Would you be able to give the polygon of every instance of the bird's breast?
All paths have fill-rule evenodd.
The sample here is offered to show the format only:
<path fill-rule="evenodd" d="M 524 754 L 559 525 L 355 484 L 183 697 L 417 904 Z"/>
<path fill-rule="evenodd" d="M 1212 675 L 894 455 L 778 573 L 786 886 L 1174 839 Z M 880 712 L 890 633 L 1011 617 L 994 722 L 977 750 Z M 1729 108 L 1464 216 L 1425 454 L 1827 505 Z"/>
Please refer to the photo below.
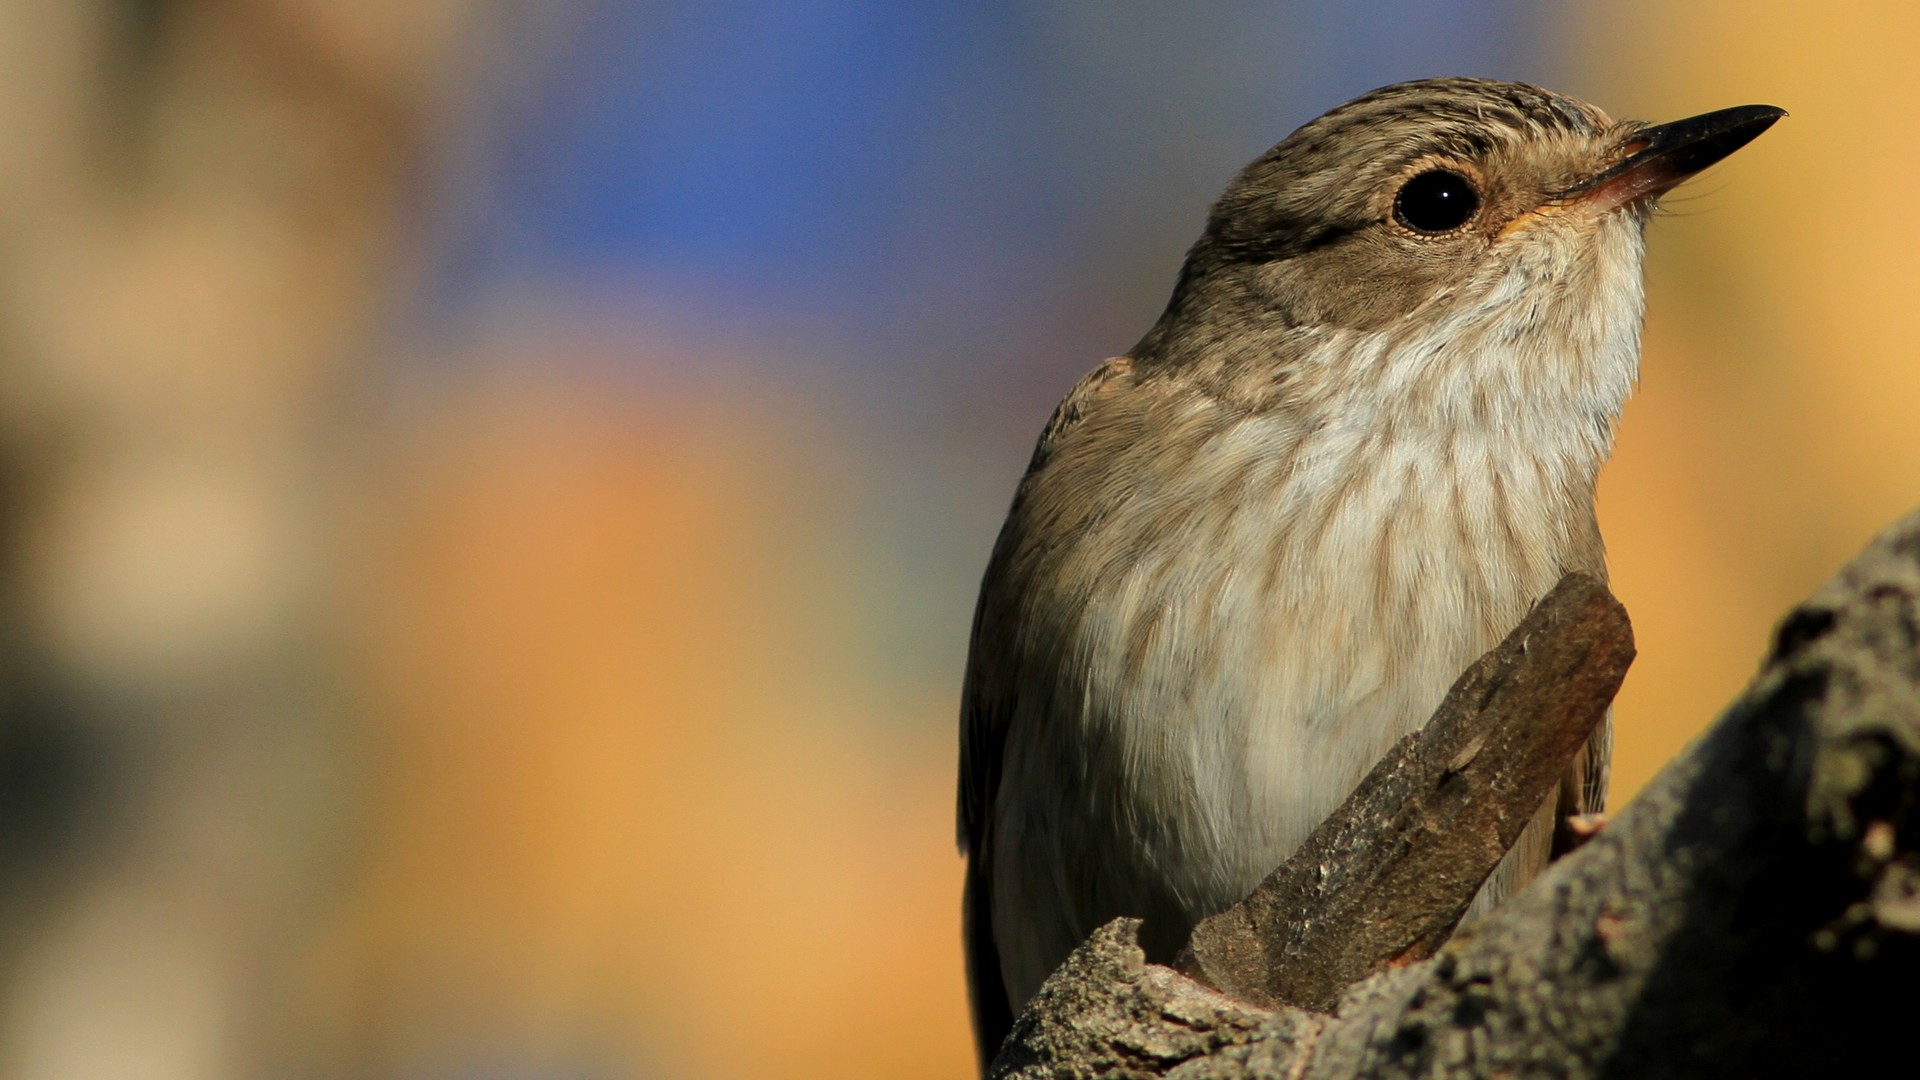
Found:
<path fill-rule="evenodd" d="M 1496 433 L 1393 437 L 1372 426 L 1321 424 L 1307 432 L 1283 418 L 1251 417 L 1222 427 L 1185 454 L 1142 455 L 1130 477 L 1131 493 L 1054 554 L 1047 597 L 1079 599 L 1057 630 L 1062 684 L 1044 696 L 1064 709 L 1027 732 L 1053 747 L 1031 747 L 1037 757 L 1068 757 L 1079 782 L 1057 790 L 1066 846 L 1092 836 L 1116 881 L 1105 888 L 1125 895 L 1130 865 L 1170 896 L 1116 896 L 1114 910 L 1142 910 L 1169 900 L 1195 917 L 1236 900 L 1295 848 L 1395 741 L 1424 722 L 1459 672 L 1503 635 L 1566 569 L 1599 558 L 1591 517 L 1591 470 L 1574 476 L 1505 445 Z"/>

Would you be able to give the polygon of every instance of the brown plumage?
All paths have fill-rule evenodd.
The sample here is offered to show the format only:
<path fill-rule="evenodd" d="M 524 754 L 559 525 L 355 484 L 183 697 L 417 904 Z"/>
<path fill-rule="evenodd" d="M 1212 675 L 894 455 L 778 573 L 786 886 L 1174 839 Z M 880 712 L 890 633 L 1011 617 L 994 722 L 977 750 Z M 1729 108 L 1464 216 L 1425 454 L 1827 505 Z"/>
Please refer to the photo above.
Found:
<path fill-rule="evenodd" d="M 968 860 L 965 921 L 974 1016 L 984 1064 L 1038 984 L 1088 932 L 1116 915 L 1145 916 L 1149 957 L 1167 960 L 1197 919 L 1238 899 L 1292 851 L 1392 743 L 1425 720 L 1460 670 L 1497 642 L 1566 571 L 1606 572 L 1593 505 L 1594 484 L 1637 370 L 1643 229 L 1655 196 L 1759 133 L 1778 110 L 1730 110 L 1660 128 L 1613 121 L 1591 106 L 1523 84 L 1445 78 L 1378 89 L 1311 122 L 1244 169 L 1215 205 L 1163 315 L 1134 349 L 1094 370 L 1065 398 L 1042 434 L 986 571 L 973 630 L 962 712 L 959 836 Z M 1545 863 L 1556 806 L 1548 805 L 1485 888 L 1481 905 L 1495 902 Z M 1598 810 L 1604 797 L 1608 734 L 1603 727 L 1564 786 L 1562 811 Z"/>

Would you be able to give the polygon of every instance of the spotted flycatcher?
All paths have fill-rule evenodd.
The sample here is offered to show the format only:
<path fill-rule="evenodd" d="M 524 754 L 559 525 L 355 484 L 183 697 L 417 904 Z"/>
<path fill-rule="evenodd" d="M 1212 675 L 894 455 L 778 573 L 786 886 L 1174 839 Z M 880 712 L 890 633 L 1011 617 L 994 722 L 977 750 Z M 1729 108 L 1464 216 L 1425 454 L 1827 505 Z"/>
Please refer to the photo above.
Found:
<path fill-rule="evenodd" d="M 1330 813 L 1395 741 L 1421 726 L 1465 667 L 1500 640 L 1567 571 L 1605 576 L 1593 491 L 1638 367 L 1644 229 L 1658 196 L 1756 137 L 1783 113 L 1769 106 L 1736 107 L 1660 126 L 1614 121 L 1593 106 L 1524 84 L 1440 78 L 1377 89 L 1307 124 L 1243 170 L 1215 205 L 1159 320 L 1129 353 L 1100 365 L 1066 396 L 1043 431 L 986 570 L 971 638 L 962 719 L 958 831 L 968 860 L 964 915 L 975 1030 L 986 1061 L 1048 973 L 1095 928 L 1117 915 L 1142 916 L 1148 957 L 1169 960 L 1197 920 L 1242 898 Z M 1610 738 L 1604 726 L 1482 891 L 1482 909 L 1523 884 L 1546 862 L 1557 815 L 1601 808 Z"/>

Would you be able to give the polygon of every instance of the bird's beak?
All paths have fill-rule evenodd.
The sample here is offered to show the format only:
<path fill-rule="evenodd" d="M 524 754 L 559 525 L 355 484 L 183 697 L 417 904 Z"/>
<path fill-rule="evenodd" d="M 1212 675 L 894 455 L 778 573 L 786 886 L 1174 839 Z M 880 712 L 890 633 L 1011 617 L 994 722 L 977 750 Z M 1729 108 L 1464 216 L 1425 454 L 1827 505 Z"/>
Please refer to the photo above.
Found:
<path fill-rule="evenodd" d="M 1623 147 L 1623 157 L 1601 173 L 1565 192 L 1565 198 L 1583 201 L 1607 210 L 1632 204 L 1645 205 L 1692 176 L 1714 164 L 1750 142 L 1787 113 L 1782 109 L 1767 105 L 1745 105 L 1720 110 L 1644 129 Z"/>

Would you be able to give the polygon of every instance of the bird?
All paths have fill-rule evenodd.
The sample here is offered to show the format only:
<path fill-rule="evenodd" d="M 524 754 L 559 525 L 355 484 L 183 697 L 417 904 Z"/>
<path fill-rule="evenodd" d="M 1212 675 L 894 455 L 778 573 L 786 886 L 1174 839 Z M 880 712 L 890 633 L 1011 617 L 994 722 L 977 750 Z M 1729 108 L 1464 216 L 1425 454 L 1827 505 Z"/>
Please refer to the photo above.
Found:
<path fill-rule="evenodd" d="M 1039 985 L 1089 933 L 1117 915 L 1142 917 L 1141 944 L 1150 960 L 1169 961 L 1198 920 L 1243 898 L 1329 815 L 1394 743 L 1425 723 L 1460 672 L 1503 638 L 1565 573 L 1607 574 L 1593 495 L 1622 408 L 1638 379 L 1646 227 L 1661 195 L 1754 139 L 1786 113 L 1766 104 L 1728 108 L 1661 125 L 1612 119 L 1594 105 L 1525 83 L 1440 77 L 1377 88 L 1307 123 L 1241 170 L 1213 206 L 1159 318 L 1131 350 L 1100 365 L 1075 384 L 1045 424 L 988 562 L 973 619 L 961 701 L 958 836 L 966 862 L 962 920 L 976 1042 L 983 1070 Z M 1611 723 L 1597 732 L 1476 898 L 1476 914 L 1514 891 L 1546 864 L 1557 819 L 1603 808 Z"/>

